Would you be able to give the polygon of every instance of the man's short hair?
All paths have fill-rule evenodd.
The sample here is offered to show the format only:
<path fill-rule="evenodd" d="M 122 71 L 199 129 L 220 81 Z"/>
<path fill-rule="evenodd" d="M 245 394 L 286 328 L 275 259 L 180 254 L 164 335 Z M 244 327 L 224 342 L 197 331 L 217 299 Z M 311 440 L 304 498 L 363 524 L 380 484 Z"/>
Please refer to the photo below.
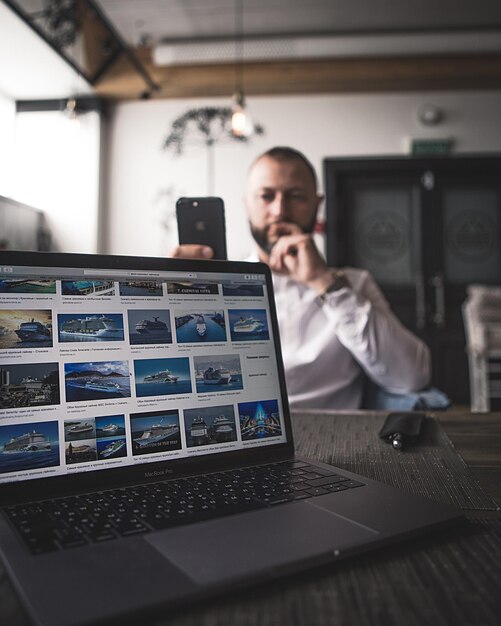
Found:
<path fill-rule="evenodd" d="M 315 185 L 315 190 L 317 187 L 317 177 L 313 166 L 310 161 L 306 158 L 304 154 L 297 150 L 286 146 L 277 146 L 268 150 L 262 154 L 254 161 L 253 165 L 261 159 L 265 157 L 278 161 L 299 161 L 304 164 L 311 175 Z"/>

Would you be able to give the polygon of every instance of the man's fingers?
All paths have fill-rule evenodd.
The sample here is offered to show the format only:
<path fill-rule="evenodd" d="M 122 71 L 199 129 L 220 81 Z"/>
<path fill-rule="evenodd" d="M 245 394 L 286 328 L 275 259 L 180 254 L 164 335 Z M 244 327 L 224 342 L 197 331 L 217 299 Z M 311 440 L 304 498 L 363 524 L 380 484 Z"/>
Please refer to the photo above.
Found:
<path fill-rule="evenodd" d="M 285 222 L 276 222 L 271 224 L 268 228 L 267 236 L 270 242 L 274 243 L 280 238 L 286 236 L 297 235 L 301 235 L 302 231 L 299 226 L 293 223 Z"/>
<path fill-rule="evenodd" d="M 289 275 L 299 283 L 309 284 L 310 281 L 317 278 L 320 274 L 324 274 L 327 269 L 325 262 L 320 255 L 311 236 L 306 234 L 282 237 L 277 241 L 270 254 L 269 261 L 270 267 L 275 271 Z"/>
<path fill-rule="evenodd" d="M 304 235 L 293 235 L 291 236 L 285 236 L 280 238 L 272 249 L 269 259 L 270 267 L 274 270 L 279 272 L 290 271 L 290 265 L 293 258 L 298 256 L 298 247 L 303 244 Z"/>
<path fill-rule="evenodd" d="M 214 251 L 208 246 L 199 245 L 191 244 L 184 244 L 175 247 L 170 253 L 170 257 L 181 258 L 186 258 L 211 259 L 214 255 Z"/>
<path fill-rule="evenodd" d="M 310 237 L 307 235 L 302 234 L 298 235 L 283 236 L 279 239 L 273 248 L 270 256 L 286 255 L 297 256 L 299 248 L 308 246 Z"/>

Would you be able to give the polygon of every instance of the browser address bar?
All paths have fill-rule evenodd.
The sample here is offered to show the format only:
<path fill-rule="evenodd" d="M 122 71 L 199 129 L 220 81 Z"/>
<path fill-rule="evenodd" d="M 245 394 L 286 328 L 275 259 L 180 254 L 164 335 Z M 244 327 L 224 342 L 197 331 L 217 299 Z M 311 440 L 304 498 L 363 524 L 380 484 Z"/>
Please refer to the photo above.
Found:
<path fill-rule="evenodd" d="M 151 272 L 153 271 L 146 272 L 122 270 L 116 270 L 112 269 L 108 270 L 98 270 L 84 269 L 84 275 L 95 276 L 123 276 L 145 278 L 172 278 L 170 279 L 179 278 L 196 278 L 198 274 L 191 272 L 177 272 L 173 273 L 161 272 Z"/>

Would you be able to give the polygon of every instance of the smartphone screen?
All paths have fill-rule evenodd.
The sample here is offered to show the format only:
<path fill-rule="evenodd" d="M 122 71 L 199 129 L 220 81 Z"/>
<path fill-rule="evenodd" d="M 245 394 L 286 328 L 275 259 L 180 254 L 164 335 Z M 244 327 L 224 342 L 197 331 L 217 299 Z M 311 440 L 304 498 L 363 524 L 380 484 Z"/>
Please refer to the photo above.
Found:
<path fill-rule="evenodd" d="M 222 199 L 217 197 L 207 197 L 193 198 L 181 197 L 176 204 L 176 212 L 178 228 L 179 244 L 197 244 L 210 246 L 214 251 L 214 259 L 227 259 L 225 229 L 224 204 Z"/>

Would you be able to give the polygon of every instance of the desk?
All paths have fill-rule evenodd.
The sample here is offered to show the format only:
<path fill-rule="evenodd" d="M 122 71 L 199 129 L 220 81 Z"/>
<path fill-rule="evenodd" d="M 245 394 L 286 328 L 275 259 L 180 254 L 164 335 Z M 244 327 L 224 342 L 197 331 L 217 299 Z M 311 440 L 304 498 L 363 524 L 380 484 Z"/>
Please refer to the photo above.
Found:
<path fill-rule="evenodd" d="M 501 412 L 482 414 L 472 414 L 465 411 L 447 411 L 436 414 L 445 431 L 468 466 L 472 474 L 484 490 L 488 494 L 501 506 Z M 498 510 L 493 516 L 501 520 L 501 514 Z"/>
<path fill-rule="evenodd" d="M 141 626 L 314 626 L 398 626 L 447 626 L 466 625 L 499 626 L 501 614 L 501 512 L 493 510 L 464 511 L 468 519 L 462 526 L 361 556 L 352 560 L 277 581 L 267 586 L 250 589 L 196 608 L 141 621 Z M 459 411 L 448 411 L 437 416 L 445 431 L 486 493 L 501 504 L 501 413 L 474 415 Z M 28 624 L 3 570 L 0 570 L 0 623 L 10 626 L 24 626 Z M 358 412 L 362 416 L 381 420 L 382 413 Z M 293 423 L 295 430 L 306 417 L 293 414 Z M 333 428 L 335 422 L 325 415 L 324 429 Z"/>

